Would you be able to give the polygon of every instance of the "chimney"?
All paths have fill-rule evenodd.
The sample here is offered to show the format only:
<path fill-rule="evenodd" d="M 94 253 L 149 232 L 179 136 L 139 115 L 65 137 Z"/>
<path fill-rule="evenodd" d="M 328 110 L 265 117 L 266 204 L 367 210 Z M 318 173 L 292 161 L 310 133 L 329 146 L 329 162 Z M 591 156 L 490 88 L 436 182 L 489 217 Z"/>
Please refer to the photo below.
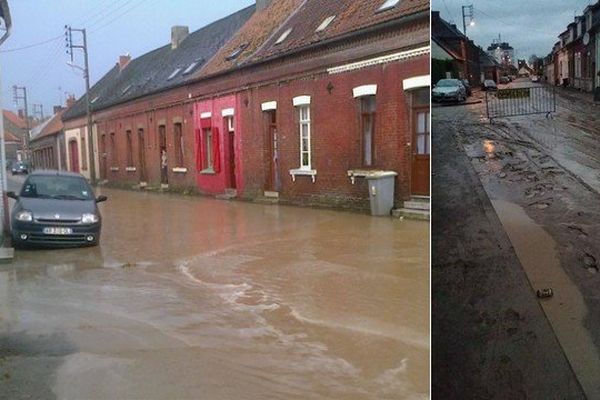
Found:
<path fill-rule="evenodd" d="M 24 113 L 23 109 L 19 109 L 18 112 L 18 116 L 20 119 L 24 119 Z"/>
<path fill-rule="evenodd" d="M 121 55 L 120 54 L 118 63 L 119 69 L 119 71 L 122 71 L 128 64 L 131 60 L 131 58 L 130 54 L 124 54 L 126 55 Z"/>
<path fill-rule="evenodd" d="M 66 101 L 66 108 L 70 108 L 71 107 L 75 104 L 76 100 L 74 95 L 69 95 Z"/>
<path fill-rule="evenodd" d="M 176 50 L 183 41 L 189 34 L 189 27 L 187 26 L 173 26 L 171 29 L 171 48 Z"/>
<path fill-rule="evenodd" d="M 56 114 L 63 110 L 63 107 L 59 105 L 55 105 L 54 107 L 53 105 L 53 114 Z"/>
<path fill-rule="evenodd" d="M 261 11 L 269 6 L 271 0 L 256 0 L 256 12 Z"/>

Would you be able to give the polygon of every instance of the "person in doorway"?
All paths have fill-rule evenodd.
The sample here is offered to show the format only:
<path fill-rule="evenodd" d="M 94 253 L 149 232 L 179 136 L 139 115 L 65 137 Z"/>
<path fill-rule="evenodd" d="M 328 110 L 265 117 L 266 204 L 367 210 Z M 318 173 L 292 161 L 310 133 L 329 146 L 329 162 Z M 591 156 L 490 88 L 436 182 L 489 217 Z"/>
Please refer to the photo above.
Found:
<path fill-rule="evenodd" d="M 161 151 L 161 183 L 165 184 L 168 183 L 168 167 L 167 152 L 165 148 L 164 147 Z"/>

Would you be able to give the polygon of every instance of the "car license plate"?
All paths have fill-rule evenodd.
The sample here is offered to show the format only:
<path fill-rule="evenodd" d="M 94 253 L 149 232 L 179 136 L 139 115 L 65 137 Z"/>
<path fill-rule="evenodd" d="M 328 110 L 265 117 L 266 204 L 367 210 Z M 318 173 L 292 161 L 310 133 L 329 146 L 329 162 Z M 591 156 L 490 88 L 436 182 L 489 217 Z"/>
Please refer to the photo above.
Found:
<path fill-rule="evenodd" d="M 53 235 L 67 235 L 72 234 L 72 228 L 56 227 L 47 227 L 43 229 L 44 234 Z"/>

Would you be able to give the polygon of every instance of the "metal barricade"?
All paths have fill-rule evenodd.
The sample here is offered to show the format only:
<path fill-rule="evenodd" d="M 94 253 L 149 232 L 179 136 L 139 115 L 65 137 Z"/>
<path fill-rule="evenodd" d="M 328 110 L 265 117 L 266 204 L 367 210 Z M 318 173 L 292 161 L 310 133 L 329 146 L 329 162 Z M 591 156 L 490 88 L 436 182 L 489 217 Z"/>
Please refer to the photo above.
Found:
<path fill-rule="evenodd" d="M 533 87 L 525 87 L 504 89 L 500 89 L 496 91 L 486 91 L 486 108 L 487 116 L 491 124 L 497 118 L 537 114 L 545 114 L 548 119 L 552 113 L 556 113 L 556 91 L 554 87 L 544 86 L 537 86 Z"/>

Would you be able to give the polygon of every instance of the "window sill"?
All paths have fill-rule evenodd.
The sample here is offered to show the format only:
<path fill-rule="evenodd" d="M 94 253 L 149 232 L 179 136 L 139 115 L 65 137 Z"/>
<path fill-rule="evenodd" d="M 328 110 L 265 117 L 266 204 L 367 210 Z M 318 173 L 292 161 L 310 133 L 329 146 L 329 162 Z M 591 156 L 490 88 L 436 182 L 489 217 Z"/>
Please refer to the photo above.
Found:
<path fill-rule="evenodd" d="M 127 167 L 124 169 L 128 172 L 135 172 L 137 170 L 136 167 Z"/>
<path fill-rule="evenodd" d="M 199 173 L 203 175 L 216 175 L 216 174 L 213 168 L 207 168 L 205 169 L 200 171 Z"/>
<path fill-rule="evenodd" d="M 316 180 L 317 171 L 312 169 L 291 169 L 293 170 L 289 170 L 289 172 L 292 178 L 292 181 L 295 182 L 296 180 L 296 176 L 310 176 L 314 184 Z"/>
<path fill-rule="evenodd" d="M 172 172 L 177 173 L 187 173 L 187 168 L 179 167 L 174 167 L 176 168 L 172 168 Z"/>
<path fill-rule="evenodd" d="M 110 170 L 114 172 L 119 171 L 119 167 L 111 167 Z"/>
<path fill-rule="evenodd" d="M 375 170 L 359 169 L 354 170 L 347 170 L 347 174 L 350 179 L 352 184 L 355 184 L 355 178 L 363 178 L 367 179 L 380 178 L 391 176 L 397 176 L 398 174 L 393 171 Z"/>

